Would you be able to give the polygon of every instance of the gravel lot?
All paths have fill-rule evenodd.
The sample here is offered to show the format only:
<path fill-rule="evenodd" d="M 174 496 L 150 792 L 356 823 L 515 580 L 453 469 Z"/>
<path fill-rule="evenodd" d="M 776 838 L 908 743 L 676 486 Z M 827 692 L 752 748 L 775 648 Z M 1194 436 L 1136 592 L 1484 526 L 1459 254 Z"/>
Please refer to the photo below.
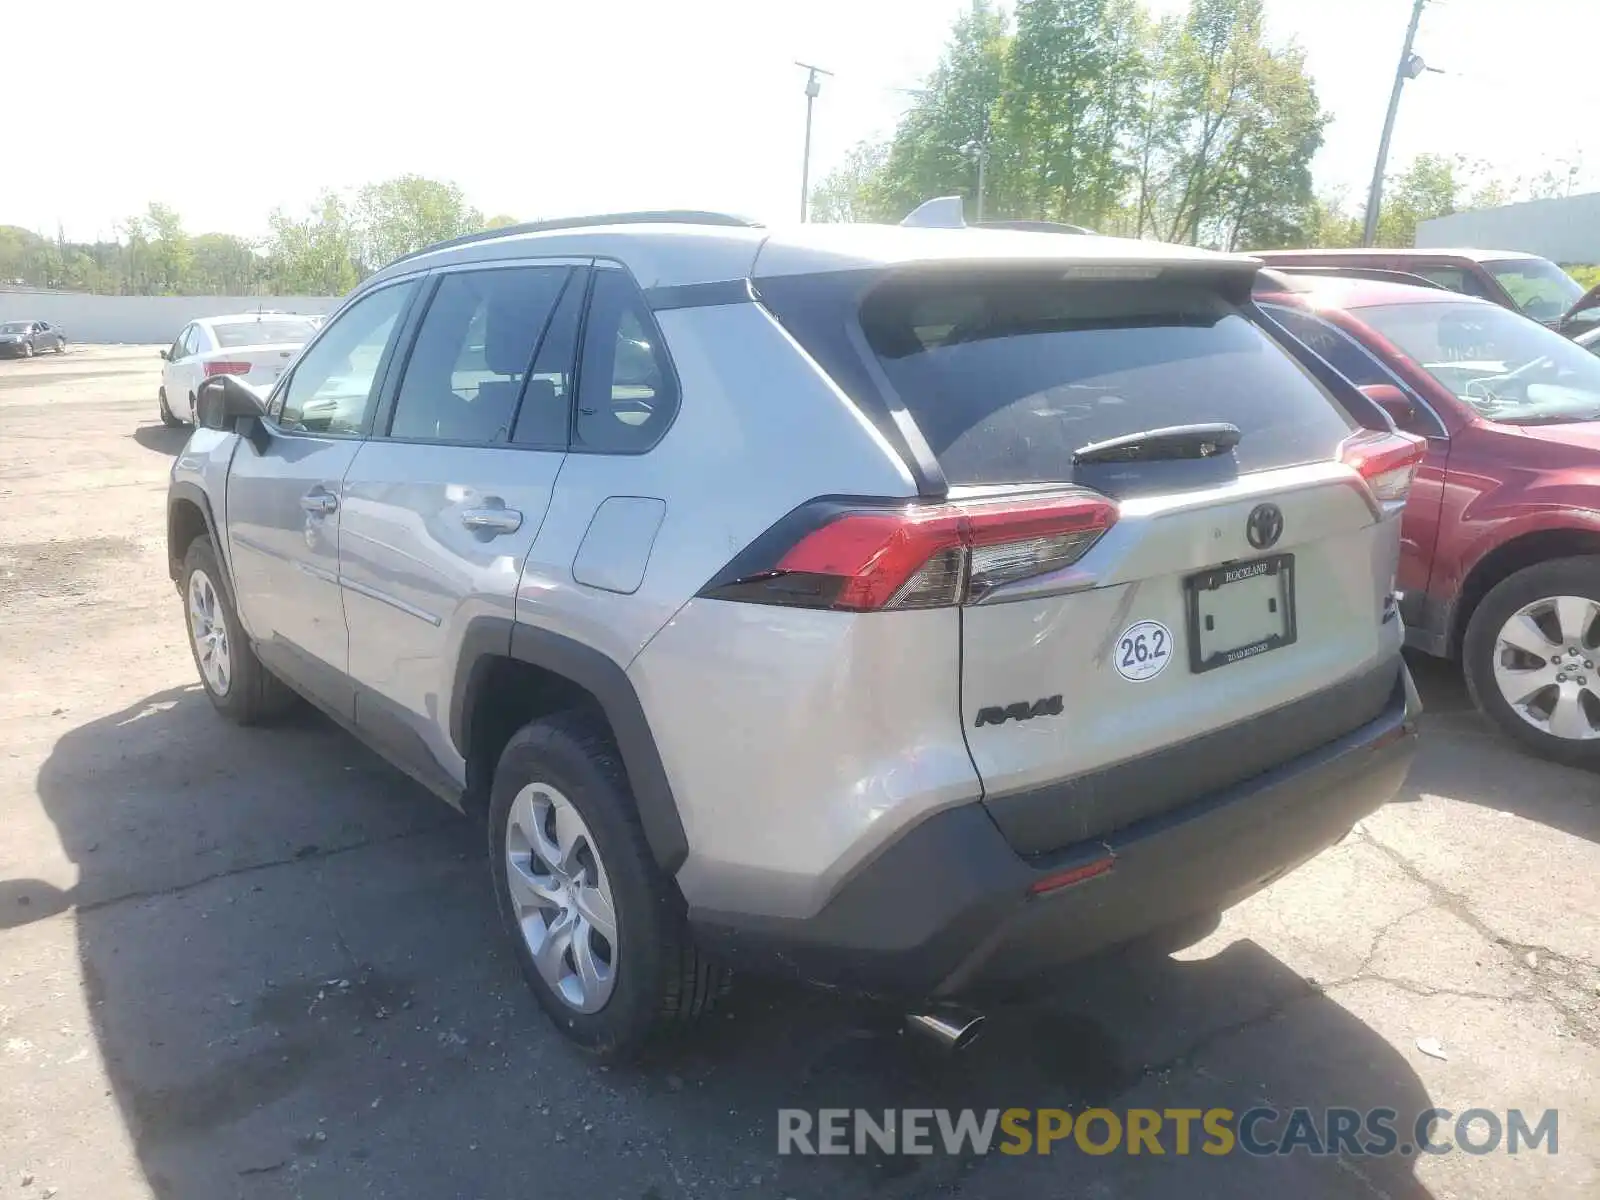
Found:
<path fill-rule="evenodd" d="M 1476 718 L 1451 672 L 1418 666 L 1428 708 L 1423 751 L 1401 798 L 1316 861 L 1229 914 L 1217 935 L 1177 957 L 1086 966 L 1072 992 L 1050 1005 L 997 1013 L 976 1049 L 953 1059 L 898 1034 L 893 1016 L 865 1004 L 742 979 L 724 1011 L 640 1068 L 593 1069 L 562 1044 L 525 994 L 496 925 L 478 831 L 313 714 L 271 731 L 236 731 L 214 716 L 198 687 L 164 560 L 164 483 L 182 435 L 157 423 L 155 347 L 74 348 L 66 357 L 0 362 L 0 1196 L 121 1197 L 623 1197 L 1159 1197 L 1600 1196 L 1600 791 L 1596 777 L 1527 759 Z M 1253 1107 L 1356 1107 L 1559 1110 L 1559 1153 L 1321 1158 L 1087 1156 L 1065 1145 L 1050 1156 L 782 1158 L 776 1154 L 779 1107 Z M 1419 1052 L 1418 1039 L 1438 1039 L 1446 1059 Z"/>

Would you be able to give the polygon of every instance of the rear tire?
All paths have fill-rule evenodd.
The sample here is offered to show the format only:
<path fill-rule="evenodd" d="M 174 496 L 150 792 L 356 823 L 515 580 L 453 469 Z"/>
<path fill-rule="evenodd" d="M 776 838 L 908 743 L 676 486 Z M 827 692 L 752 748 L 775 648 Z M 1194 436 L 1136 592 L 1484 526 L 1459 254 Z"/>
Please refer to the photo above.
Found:
<path fill-rule="evenodd" d="M 274 717 L 294 706 L 295 694 L 260 663 L 239 621 L 230 592 L 210 537 L 202 536 L 191 542 L 185 557 L 182 576 L 184 612 L 192 655 L 209 700 L 219 712 L 239 725 L 252 725 Z"/>
<path fill-rule="evenodd" d="M 1472 614 L 1463 643 L 1463 666 L 1469 693 L 1478 709 L 1515 740 L 1541 756 L 1571 765 L 1600 767 L 1600 597 L 1600 555 L 1550 560 L 1518 571 L 1492 588 Z"/>
<path fill-rule="evenodd" d="M 691 943 L 682 898 L 658 867 L 643 832 L 620 759 L 603 720 L 572 710 L 530 723 L 512 737 L 502 754 L 493 779 L 489 819 L 490 867 L 497 900 L 525 981 L 563 1036 L 597 1057 L 614 1060 L 632 1059 L 663 1028 L 689 1022 L 708 1009 L 724 989 L 728 974 L 702 956 Z M 609 897 L 612 938 L 593 936 L 607 925 L 603 916 L 590 924 L 581 919 L 594 903 L 577 900 L 578 891 L 603 892 Z M 558 941 L 542 972 L 533 946 L 575 927 L 565 950 Z M 585 994 L 578 963 L 580 948 L 588 956 L 591 982 L 598 964 L 598 986 Z M 568 875 L 545 858 L 560 849 L 573 865 Z M 546 880 L 537 895 L 526 886 L 529 879 Z M 574 882 L 552 888 L 547 883 L 565 878 Z M 538 836 L 529 837 L 530 818 Z"/>
<path fill-rule="evenodd" d="M 158 401 L 160 416 L 164 425 L 171 428 L 181 427 L 184 423 L 171 411 L 164 388 L 158 391 Z"/>

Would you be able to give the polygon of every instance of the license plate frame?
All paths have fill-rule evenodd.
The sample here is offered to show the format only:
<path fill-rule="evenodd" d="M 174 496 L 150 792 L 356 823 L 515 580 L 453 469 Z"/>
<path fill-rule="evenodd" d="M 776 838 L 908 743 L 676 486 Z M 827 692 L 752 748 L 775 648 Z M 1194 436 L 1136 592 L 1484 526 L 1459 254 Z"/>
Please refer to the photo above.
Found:
<path fill-rule="evenodd" d="M 1294 566 L 1294 554 L 1279 554 L 1227 564 L 1188 576 L 1184 579 L 1187 628 L 1191 673 L 1200 674 L 1255 657 L 1294 643 L 1297 639 Z M 1219 648 L 1206 655 L 1202 646 L 1200 595 L 1219 591 L 1231 584 L 1258 579 L 1264 576 L 1278 579 L 1278 607 L 1281 612 L 1281 631 L 1231 648 Z"/>

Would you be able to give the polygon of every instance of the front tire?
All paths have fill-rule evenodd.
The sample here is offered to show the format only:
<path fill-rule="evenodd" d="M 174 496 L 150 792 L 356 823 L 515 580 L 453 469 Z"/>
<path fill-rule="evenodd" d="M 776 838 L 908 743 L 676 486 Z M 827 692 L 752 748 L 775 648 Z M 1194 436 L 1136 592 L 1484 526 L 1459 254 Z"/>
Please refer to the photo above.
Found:
<path fill-rule="evenodd" d="M 158 391 L 158 403 L 160 416 L 164 425 L 170 428 L 182 427 L 183 423 L 171 410 L 164 387 Z"/>
<path fill-rule="evenodd" d="M 24 341 L 22 345 L 21 353 L 23 358 L 29 358 L 34 357 L 35 349 L 31 341 Z"/>
<path fill-rule="evenodd" d="M 1551 560 L 1519 571 L 1493 587 L 1471 615 L 1463 645 L 1463 665 L 1470 695 L 1480 711 L 1528 749 L 1553 760 L 1579 766 L 1600 766 L 1600 555 Z"/>
<path fill-rule="evenodd" d="M 726 973 L 701 956 L 690 940 L 682 898 L 658 867 L 644 835 L 618 754 L 601 719 L 573 710 L 530 723 L 512 737 L 501 756 L 493 780 L 489 820 L 491 874 L 499 906 L 527 985 L 561 1033 L 584 1050 L 606 1059 L 631 1059 L 664 1027 L 689 1021 L 709 1008 L 726 983 Z"/>
<path fill-rule="evenodd" d="M 67 345 L 65 338 L 58 338 L 55 348 L 55 352 L 58 354 L 65 354 Z"/>
<path fill-rule="evenodd" d="M 242 629 L 210 536 L 202 536 L 191 542 L 185 557 L 182 575 L 182 590 L 191 651 L 207 696 L 218 711 L 239 725 L 254 724 L 277 715 L 293 705 L 294 694 L 261 664 Z"/>

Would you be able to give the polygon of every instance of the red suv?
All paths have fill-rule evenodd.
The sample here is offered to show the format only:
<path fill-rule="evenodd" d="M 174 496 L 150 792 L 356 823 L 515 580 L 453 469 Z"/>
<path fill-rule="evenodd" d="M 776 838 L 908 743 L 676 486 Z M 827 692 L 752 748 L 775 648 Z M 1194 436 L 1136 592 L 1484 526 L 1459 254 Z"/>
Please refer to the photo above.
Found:
<path fill-rule="evenodd" d="M 1600 358 L 1535 321 L 1500 306 L 1450 292 L 1365 280 L 1268 272 L 1259 278 L 1256 297 L 1263 310 L 1385 409 L 1399 428 L 1425 437 L 1429 446 L 1405 507 L 1398 583 L 1409 645 L 1461 661 L 1474 702 L 1510 734 L 1550 758 L 1591 765 L 1600 764 Z"/>
<path fill-rule="evenodd" d="M 1572 338 L 1600 327 L 1600 286 L 1587 291 L 1554 262 L 1534 255 L 1508 251 L 1424 249 L 1325 249 L 1266 251 L 1253 254 L 1269 266 L 1332 274 L 1373 270 L 1416 275 L 1449 290 L 1483 298 L 1533 318 Z"/>

